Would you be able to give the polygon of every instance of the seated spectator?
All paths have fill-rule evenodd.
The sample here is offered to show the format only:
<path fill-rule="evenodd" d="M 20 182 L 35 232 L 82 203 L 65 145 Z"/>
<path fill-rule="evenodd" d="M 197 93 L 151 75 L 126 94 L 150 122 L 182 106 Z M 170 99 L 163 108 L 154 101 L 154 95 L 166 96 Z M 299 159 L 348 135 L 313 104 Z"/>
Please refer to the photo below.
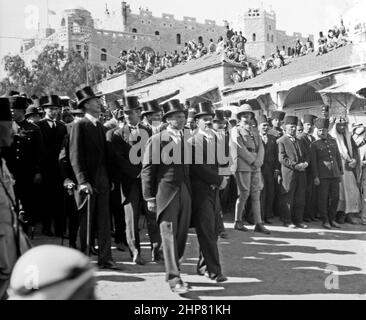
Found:
<path fill-rule="evenodd" d="M 317 55 L 322 55 L 328 52 L 327 47 L 327 39 L 328 38 L 324 37 L 323 32 L 319 32 L 318 46 L 318 50 Z"/>
<path fill-rule="evenodd" d="M 302 45 L 299 39 L 297 39 L 295 45 L 295 55 L 298 56 L 300 55 L 301 51 Z"/>
<path fill-rule="evenodd" d="M 213 39 L 210 39 L 210 42 L 208 48 L 209 53 L 214 53 L 216 50 L 216 45 L 213 41 Z"/>
<path fill-rule="evenodd" d="M 242 77 L 240 71 L 235 68 L 234 71 L 234 72 L 231 76 L 231 78 L 235 84 L 236 83 L 242 82 Z"/>

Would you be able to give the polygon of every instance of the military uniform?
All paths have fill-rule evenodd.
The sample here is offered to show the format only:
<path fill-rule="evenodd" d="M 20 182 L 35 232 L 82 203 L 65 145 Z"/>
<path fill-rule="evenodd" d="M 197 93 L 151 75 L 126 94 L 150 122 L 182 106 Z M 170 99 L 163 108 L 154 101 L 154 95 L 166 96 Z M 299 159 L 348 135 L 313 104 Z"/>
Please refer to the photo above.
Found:
<path fill-rule="evenodd" d="M 343 167 L 339 151 L 336 140 L 328 136 L 327 138 L 315 141 L 310 147 L 312 164 L 311 169 L 313 178 L 320 178 L 320 184 L 318 188 L 318 203 L 317 201 L 318 210 L 323 220 L 323 223 L 331 223 L 335 220 L 338 202 L 339 200 L 339 184 L 341 175 L 343 175 Z"/>

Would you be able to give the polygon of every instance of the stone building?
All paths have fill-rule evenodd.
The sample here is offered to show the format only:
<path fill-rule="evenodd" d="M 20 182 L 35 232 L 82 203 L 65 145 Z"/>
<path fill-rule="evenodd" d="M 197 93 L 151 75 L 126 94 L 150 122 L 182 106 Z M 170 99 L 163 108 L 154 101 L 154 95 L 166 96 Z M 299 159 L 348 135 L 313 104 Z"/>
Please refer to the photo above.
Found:
<path fill-rule="evenodd" d="M 287 55 L 291 55 L 291 49 L 294 48 L 297 39 L 304 43 L 306 42 L 308 37 L 314 44 L 314 36 L 310 35 L 305 37 L 300 33 L 293 33 L 293 35 L 288 35 L 285 31 L 277 30 L 276 23 L 277 23 L 275 11 L 268 12 L 262 8 L 260 9 L 249 9 L 240 19 L 238 27 L 243 30 L 243 34 L 246 38 L 248 42 L 246 44 L 246 51 L 250 57 L 260 58 L 263 55 L 267 57 L 276 52 L 277 48 L 280 50 L 284 50 Z"/>

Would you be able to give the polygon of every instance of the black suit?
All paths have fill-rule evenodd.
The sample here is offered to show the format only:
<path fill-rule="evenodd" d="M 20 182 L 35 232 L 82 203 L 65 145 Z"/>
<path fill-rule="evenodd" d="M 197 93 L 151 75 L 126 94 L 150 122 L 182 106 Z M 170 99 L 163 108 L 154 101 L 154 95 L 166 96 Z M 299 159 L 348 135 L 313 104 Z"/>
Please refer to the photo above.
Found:
<path fill-rule="evenodd" d="M 316 211 L 316 193 L 315 191 L 316 189 L 313 182 L 311 165 L 312 167 L 311 158 L 310 160 L 309 166 L 306 170 L 307 181 L 306 192 L 306 199 L 304 213 L 304 218 L 310 219 L 314 219 Z M 306 151 L 306 153 L 310 155 L 310 146 L 315 140 L 315 139 L 312 135 L 304 133 L 303 133 L 298 136 L 298 138 L 302 143 Z"/>
<path fill-rule="evenodd" d="M 294 143 L 286 134 L 278 140 L 279 154 L 279 162 L 281 163 L 282 185 L 283 222 L 286 224 L 293 223 L 297 225 L 302 223 L 305 201 L 306 179 L 306 171 L 297 171 L 294 167 L 298 164 L 306 162 L 309 163 L 310 154 L 306 154 L 306 149 L 301 142 L 301 141 L 296 138 Z"/>
<path fill-rule="evenodd" d="M 209 139 L 199 132 L 195 136 L 189 139 L 189 143 L 193 145 L 193 162 L 190 173 L 192 190 L 192 217 L 193 225 L 196 230 L 201 252 L 197 267 L 198 272 L 202 274 L 207 270 L 210 274 L 221 275 L 221 268 L 217 243 L 217 239 L 219 226 L 219 219 L 218 211 L 220 210 L 219 193 L 218 187 L 222 184 L 223 177 L 219 176 L 219 165 L 216 157 L 217 145 L 217 140 L 216 136 L 212 131 L 212 138 Z M 197 163 L 195 162 L 202 155 L 202 161 Z M 195 158 L 198 152 L 199 157 Z M 207 159 L 208 156 L 212 159 Z"/>
<path fill-rule="evenodd" d="M 93 189 L 93 193 L 90 198 L 91 222 L 92 229 L 96 222 L 97 226 L 97 234 L 99 250 L 98 261 L 99 264 L 104 264 L 112 259 L 111 248 L 111 240 L 110 235 L 111 231 L 110 222 L 109 199 L 110 181 L 109 177 L 110 159 L 108 148 L 105 136 L 105 131 L 103 127 L 98 121 L 96 126 L 88 118 L 84 118 L 72 126 L 70 137 L 70 158 L 72 167 L 79 185 L 89 183 Z M 78 203 L 81 208 L 80 236 L 81 250 L 86 252 L 87 212 L 87 206 L 83 202 L 85 195 L 78 193 L 79 198 Z"/>
<path fill-rule="evenodd" d="M 27 219 L 30 219 L 30 225 L 35 225 L 37 218 L 40 218 L 37 215 L 40 208 L 37 203 L 37 186 L 34 182 L 35 175 L 42 173 L 42 162 L 44 151 L 43 138 L 40 130 L 38 126 L 25 120 L 16 124 L 19 126 L 19 132 L 15 134 L 13 143 L 10 147 L 6 147 L 2 149 L 3 156 L 7 163 L 8 168 L 13 175 L 15 180 L 15 184 L 14 189 L 17 202 L 20 202 Z"/>
<path fill-rule="evenodd" d="M 168 129 L 161 132 L 161 133 L 154 135 L 149 139 L 144 157 L 143 168 L 141 172 L 143 196 L 146 201 L 155 199 L 157 207 L 157 218 L 160 225 L 160 229 L 162 240 L 166 273 L 166 279 L 173 288 L 180 279 L 179 261 L 183 256 L 189 229 L 191 214 L 191 194 L 189 174 L 189 165 L 184 165 L 182 153 L 189 156 L 188 150 L 190 149 L 187 143 L 181 140 L 175 143 L 168 133 Z M 180 158 L 173 157 L 168 150 L 167 145 L 174 146 L 174 150 L 181 150 Z"/>
<path fill-rule="evenodd" d="M 63 223 L 62 219 L 63 215 L 63 194 L 62 181 L 58 161 L 64 138 L 67 133 L 66 126 L 60 122 L 56 120 L 56 127 L 51 128 L 47 120 L 43 119 L 37 123 L 41 130 L 43 138 L 45 151 L 44 158 L 44 182 L 43 184 L 45 196 L 44 216 L 43 225 L 44 231 L 51 231 L 51 220 L 54 219 L 55 234 L 58 236 L 62 236 L 62 229 Z"/>
<path fill-rule="evenodd" d="M 263 179 L 264 186 L 261 195 L 261 205 L 262 219 L 268 219 L 273 217 L 273 205 L 275 197 L 275 186 L 277 183 L 274 176 L 276 169 L 280 174 L 280 165 L 278 159 L 278 149 L 277 140 L 274 136 L 267 134 L 267 144 L 262 140 L 264 147 L 264 159 L 263 164 L 261 168 Z"/>

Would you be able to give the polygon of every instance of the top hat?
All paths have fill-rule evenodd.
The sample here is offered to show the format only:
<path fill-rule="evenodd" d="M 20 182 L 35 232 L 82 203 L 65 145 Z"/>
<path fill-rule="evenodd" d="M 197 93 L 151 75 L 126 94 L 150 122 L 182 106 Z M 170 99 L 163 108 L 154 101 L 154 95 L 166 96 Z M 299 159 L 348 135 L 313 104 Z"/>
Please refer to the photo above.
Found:
<path fill-rule="evenodd" d="M 159 105 L 157 100 L 152 100 L 150 101 L 149 101 L 142 103 L 142 109 L 141 116 L 143 116 L 147 114 L 161 112 L 161 109 Z"/>
<path fill-rule="evenodd" d="M 251 113 L 254 118 L 255 115 L 252 108 L 249 104 L 244 104 L 242 105 L 237 109 L 237 113 L 236 115 L 238 120 L 240 120 L 240 116 L 245 113 Z"/>
<path fill-rule="evenodd" d="M 162 105 L 163 113 L 163 120 L 169 115 L 170 115 L 177 112 L 183 112 L 185 111 L 182 105 L 177 98 L 166 102 Z"/>
<path fill-rule="evenodd" d="M 31 115 L 35 115 L 37 114 L 41 116 L 42 114 L 42 112 L 40 112 L 39 107 L 32 105 L 30 106 L 26 109 L 25 118 L 29 117 Z"/>
<path fill-rule="evenodd" d="M 124 102 L 123 111 L 128 111 L 135 110 L 141 107 L 138 101 L 138 97 L 136 96 L 125 96 L 124 98 Z"/>
<path fill-rule="evenodd" d="M 195 109 L 189 109 L 188 112 L 187 119 L 194 119 L 195 117 L 196 112 Z"/>
<path fill-rule="evenodd" d="M 298 122 L 298 117 L 294 116 L 286 116 L 284 120 L 284 124 L 287 125 L 293 125 L 297 126 Z"/>
<path fill-rule="evenodd" d="M 87 86 L 79 90 L 74 94 L 76 95 L 78 102 L 78 108 L 82 108 L 84 103 L 91 99 L 95 98 L 99 98 L 102 96 L 100 95 L 95 95 L 91 87 L 89 86 Z"/>
<path fill-rule="evenodd" d="M 272 120 L 273 119 L 276 119 L 282 121 L 284 120 L 286 113 L 282 111 L 273 111 L 271 115 Z"/>
<path fill-rule="evenodd" d="M 19 96 L 11 96 L 7 99 L 9 99 L 10 108 L 13 109 L 24 110 L 26 109 L 28 105 L 27 98 Z"/>
<path fill-rule="evenodd" d="M 330 122 L 329 119 L 325 118 L 319 118 L 317 119 L 316 119 L 314 124 L 317 129 L 328 129 L 329 127 Z"/>
<path fill-rule="evenodd" d="M 305 114 L 303 117 L 303 121 L 304 125 L 306 123 L 314 124 L 314 119 L 315 121 L 316 116 L 309 114 Z"/>
<path fill-rule="evenodd" d="M 224 117 L 224 111 L 222 110 L 215 110 L 215 116 L 213 120 L 213 122 L 222 122 L 226 121 Z"/>
<path fill-rule="evenodd" d="M 53 107 L 60 107 L 61 105 L 61 101 L 58 95 L 50 95 L 46 96 L 42 96 L 40 99 L 40 105 L 42 108 Z"/>
<path fill-rule="evenodd" d="M 201 116 L 208 115 L 215 116 L 215 114 L 213 110 L 213 106 L 211 102 L 205 101 L 206 102 L 201 102 L 197 104 L 194 108 L 196 112 L 195 116 L 193 117 L 196 119 Z"/>
<path fill-rule="evenodd" d="M 0 121 L 12 121 L 12 115 L 11 113 L 9 99 L 5 97 L 0 97 Z"/>
<path fill-rule="evenodd" d="M 268 125 L 268 120 L 266 116 L 267 115 L 262 115 L 258 117 L 258 125 L 262 124 L 263 123 L 267 123 Z"/>
<path fill-rule="evenodd" d="M 9 90 L 6 94 L 5 96 L 9 97 L 12 96 L 17 96 L 21 94 L 17 91 L 13 90 Z"/>

